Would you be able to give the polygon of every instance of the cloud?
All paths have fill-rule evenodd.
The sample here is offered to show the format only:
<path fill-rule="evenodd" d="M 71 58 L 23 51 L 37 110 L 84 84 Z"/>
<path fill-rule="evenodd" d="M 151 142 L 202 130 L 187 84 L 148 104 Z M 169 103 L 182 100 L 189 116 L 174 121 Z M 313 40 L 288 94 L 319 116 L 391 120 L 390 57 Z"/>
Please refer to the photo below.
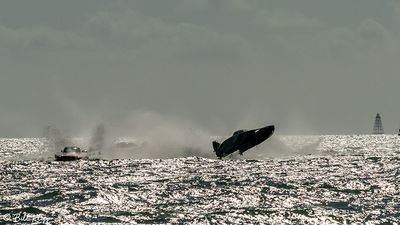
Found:
<path fill-rule="evenodd" d="M 358 87 L 355 93 L 365 97 L 371 93 L 361 86 L 375 80 L 378 73 L 391 81 L 389 85 L 395 84 L 394 71 L 400 69 L 395 61 L 400 55 L 398 44 L 399 36 L 398 31 L 386 21 L 360 12 L 354 17 L 347 15 L 349 22 L 335 22 L 335 18 L 327 20 L 322 5 L 296 8 L 285 2 L 275 2 L 235 0 L 192 0 L 142 1 L 114 1 L 90 11 L 72 22 L 65 15 L 62 22 L 66 26 L 57 26 L 50 23 L 40 23 L 11 26 L 0 24 L 0 48 L 8 50 L 0 54 L 4 76 L 11 80 L 30 77 L 32 81 L 58 76 L 60 85 L 67 87 L 67 95 L 89 113 L 101 109 L 121 112 L 143 108 L 174 114 L 185 114 L 211 126 L 217 121 L 220 125 L 233 124 L 245 115 L 267 117 L 282 124 L 289 123 L 289 112 L 302 112 L 301 120 L 323 121 L 321 114 L 328 117 L 338 112 L 339 108 L 352 108 L 352 103 L 345 94 L 353 86 Z M 36 99 L 48 99 L 47 95 L 53 91 L 39 93 L 30 85 L 21 86 L 21 96 L 37 93 Z M 65 117 L 65 107 L 51 111 L 55 118 Z M 12 88 L 3 82 L 2 94 L 8 93 Z M 336 102 L 332 96 L 342 96 L 341 101 Z M 30 116 L 33 112 L 26 106 L 26 114 Z M 365 77 L 365 81 L 356 79 L 359 74 Z M 335 101 L 337 109 L 333 107 L 328 101 Z M 10 103 L 8 108 L 21 109 Z M 54 107 L 42 103 L 42 108 Z M 241 125 L 245 126 L 251 120 L 245 120 Z M 58 101 L 70 108 L 68 102 Z M 110 102 L 102 107 L 103 102 Z M 397 0 L 395 6 L 400 6 Z"/>
<path fill-rule="evenodd" d="M 399 23 L 400 23 L 400 0 L 394 0 L 392 6 L 393 4 L 393 11 L 395 20 Z"/>
<path fill-rule="evenodd" d="M 31 47 L 35 48 L 58 49 L 72 49 L 76 48 L 83 49 L 94 48 L 96 40 L 88 37 L 82 36 L 75 31 L 58 30 L 51 27 L 39 26 L 28 27 L 18 28 L 11 28 L 0 25 L 0 47 L 5 48 L 27 48 Z"/>
<path fill-rule="evenodd" d="M 298 31 L 293 26 L 290 31 L 284 32 L 280 28 L 278 32 L 273 28 L 269 36 L 275 37 L 276 42 L 276 46 L 282 46 L 281 54 L 285 54 L 284 60 L 298 59 L 296 63 L 309 63 L 313 62 L 325 65 L 329 65 L 342 66 L 357 62 L 364 62 L 372 60 L 377 60 L 378 58 L 393 57 L 400 54 L 399 49 L 396 43 L 400 37 L 396 33 L 387 28 L 384 24 L 380 23 L 373 19 L 368 18 L 357 24 L 346 26 L 331 26 L 319 24 L 314 27 L 308 27 L 306 26 Z"/>
<path fill-rule="evenodd" d="M 18 28 L 10 28 L 0 25 L 0 46 L 8 48 L 22 48 L 31 47 L 45 49 L 103 50 L 110 51 L 121 51 L 132 50 L 134 54 L 145 55 L 157 55 L 164 57 L 165 55 L 188 59 L 195 57 L 199 59 L 206 59 L 210 57 L 222 58 L 226 57 L 228 58 L 240 56 L 240 49 L 244 44 L 240 37 L 233 35 L 219 33 L 217 30 L 203 26 L 183 22 L 173 23 L 167 22 L 160 18 L 151 17 L 147 16 L 140 12 L 129 7 L 124 7 L 124 2 L 119 2 L 95 13 L 87 16 L 87 20 L 83 22 L 81 26 L 75 29 L 64 30 L 60 30 L 50 27 L 38 26 Z"/>
<path fill-rule="evenodd" d="M 308 17 L 298 12 L 291 11 L 278 9 L 273 10 L 263 9 L 257 11 L 254 19 L 254 23 L 258 25 L 262 25 L 269 28 L 281 28 L 296 29 L 300 28 L 304 29 L 305 28 L 320 28 L 323 26 L 322 22 L 316 19 Z"/>
<path fill-rule="evenodd" d="M 209 2 L 208 0 L 181 0 L 176 7 L 177 11 L 200 11 L 206 9 Z"/>
<path fill-rule="evenodd" d="M 361 38 L 365 40 L 369 40 L 378 41 L 378 42 L 383 41 L 390 35 L 388 31 L 383 25 L 372 19 L 368 19 L 364 21 L 363 21 L 357 29 L 357 31 Z"/>
<path fill-rule="evenodd" d="M 241 52 L 246 43 L 240 36 L 221 33 L 212 27 L 208 27 L 184 22 L 169 22 L 160 18 L 150 17 L 134 9 L 127 7 L 119 7 L 108 10 L 100 11 L 89 17 L 88 21 L 83 26 L 82 33 L 94 39 L 100 39 L 103 45 L 109 45 L 114 48 L 123 49 L 133 49 L 137 55 L 152 55 L 156 57 L 167 57 L 171 58 L 176 57 L 181 60 L 198 60 L 231 58 L 240 57 Z"/>
<path fill-rule="evenodd" d="M 187 11 L 212 10 L 222 10 L 235 11 L 248 10 L 252 9 L 255 2 L 254 0 L 181 0 L 176 7 L 178 11 Z"/>

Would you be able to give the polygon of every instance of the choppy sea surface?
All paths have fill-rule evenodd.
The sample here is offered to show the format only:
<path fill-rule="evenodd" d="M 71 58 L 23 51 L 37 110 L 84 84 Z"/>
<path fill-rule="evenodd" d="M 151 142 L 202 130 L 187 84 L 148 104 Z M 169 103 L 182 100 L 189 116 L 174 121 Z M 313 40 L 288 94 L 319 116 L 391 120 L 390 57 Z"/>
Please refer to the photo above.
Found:
<path fill-rule="evenodd" d="M 69 162 L 58 162 L 46 157 L 30 157 L 45 155 L 48 151 L 43 146 L 43 139 L 0 139 L 0 224 L 108 224 L 112 223 L 121 224 L 400 224 L 400 137 L 392 135 L 345 135 L 337 136 L 275 136 L 275 145 L 266 143 L 264 147 L 246 152 L 244 157 L 229 157 L 221 160 L 192 151 L 180 157 L 140 159 L 136 158 L 94 159 Z M 141 151 L 139 147 L 129 151 Z"/>

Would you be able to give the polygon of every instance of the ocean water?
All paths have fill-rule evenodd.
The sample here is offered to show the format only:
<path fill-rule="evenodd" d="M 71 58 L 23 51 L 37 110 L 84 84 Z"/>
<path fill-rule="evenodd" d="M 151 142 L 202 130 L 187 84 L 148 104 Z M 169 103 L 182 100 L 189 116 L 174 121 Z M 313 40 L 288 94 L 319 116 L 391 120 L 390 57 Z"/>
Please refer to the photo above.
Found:
<path fill-rule="evenodd" d="M 197 151 L 186 151 L 185 155 L 170 157 L 154 157 L 147 159 L 130 157 L 121 157 L 103 159 L 100 155 L 94 159 L 69 162 L 57 162 L 52 160 L 52 153 L 46 147 L 44 139 L 0 139 L 0 224 L 135 224 L 400 224 L 400 137 L 392 135 L 342 135 L 340 136 L 279 136 L 259 148 L 246 152 L 244 158 L 235 156 L 219 160 L 212 155 Z M 140 145 L 127 151 L 142 151 Z"/>

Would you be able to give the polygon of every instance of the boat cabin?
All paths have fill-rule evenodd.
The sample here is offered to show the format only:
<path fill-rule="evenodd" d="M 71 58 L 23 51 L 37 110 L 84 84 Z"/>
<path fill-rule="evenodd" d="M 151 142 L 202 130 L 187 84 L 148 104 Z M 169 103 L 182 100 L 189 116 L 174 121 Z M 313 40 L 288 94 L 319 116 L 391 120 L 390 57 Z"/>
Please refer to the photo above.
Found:
<path fill-rule="evenodd" d="M 70 153 L 74 152 L 75 153 L 80 153 L 81 151 L 82 150 L 78 147 L 66 147 L 61 151 L 64 153 Z"/>
<path fill-rule="evenodd" d="M 233 133 L 233 136 L 247 131 L 248 130 L 243 129 L 242 130 L 238 130 Z"/>

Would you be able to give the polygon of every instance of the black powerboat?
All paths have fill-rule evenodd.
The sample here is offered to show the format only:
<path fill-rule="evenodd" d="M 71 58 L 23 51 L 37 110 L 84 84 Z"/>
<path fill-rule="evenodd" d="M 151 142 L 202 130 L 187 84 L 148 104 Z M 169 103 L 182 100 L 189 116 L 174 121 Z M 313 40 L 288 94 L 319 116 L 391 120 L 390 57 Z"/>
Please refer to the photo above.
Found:
<path fill-rule="evenodd" d="M 244 152 L 260 144 L 269 138 L 274 133 L 275 127 L 272 125 L 256 129 L 248 130 L 239 130 L 234 132 L 232 136 L 227 139 L 221 144 L 215 141 L 212 142 L 214 150 L 218 158 L 224 157 L 238 150 L 241 156 Z"/>

